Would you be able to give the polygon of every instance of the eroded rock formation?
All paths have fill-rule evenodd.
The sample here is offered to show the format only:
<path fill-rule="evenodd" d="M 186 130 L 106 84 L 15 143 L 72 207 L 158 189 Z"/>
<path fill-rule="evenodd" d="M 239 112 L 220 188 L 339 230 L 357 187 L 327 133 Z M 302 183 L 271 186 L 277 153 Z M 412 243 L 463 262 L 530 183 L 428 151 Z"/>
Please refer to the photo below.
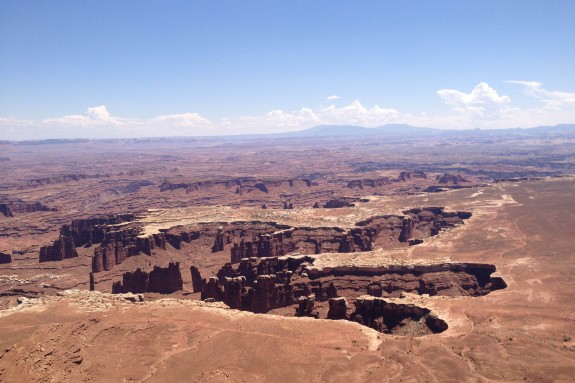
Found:
<path fill-rule="evenodd" d="M 347 187 L 351 189 L 356 188 L 362 189 L 365 187 L 370 187 L 372 188 L 379 187 L 390 184 L 393 181 L 388 177 L 381 177 L 383 178 L 371 179 L 367 179 L 353 180 L 348 182 Z"/>
<path fill-rule="evenodd" d="M 425 172 L 419 171 L 402 171 L 398 177 L 400 181 L 406 181 L 415 178 L 427 179 L 427 175 Z"/>
<path fill-rule="evenodd" d="M 314 296 L 302 296 L 298 299 L 295 314 L 296 317 L 310 317 L 319 318 L 319 313 L 315 310 L 314 303 Z"/>
<path fill-rule="evenodd" d="M 161 192 L 172 190 L 183 189 L 188 193 L 196 191 L 218 188 L 237 194 L 245 194 L 257 190 L 264 193 L 269 193 L 271 188 L 277 188 L 281 187 L 292 188 L 306 188 L 317 185 L 317 182 L 307 178 L 287 179 L 271 179 L 261 180 L 250 177 L 243 177 L 239 178 L 199 181 L 189 180 L 174 178 L 166 178 L 159 187 Z"/>
<path fill-rule="evenodd" d="M 325 208 L 336 208 L 351 207 L 356 206 L 352 203 L 350 203 L 340 199 L 333 199 L 328 201 L 322 206 Z"/>
<path fill-rule="evenodd" d="M 12 211 L 8 205 L 4 203 L 1 203 L 0 206 L 0 213 L 1 213 L 6 217 L 13 217 Z"/>
<path fill-rule="evenodd" d="M 11 263 L 12 261 L 11 255 L 6 253 L 0 252 L 0 264 L 2 264 Z"/>
<path fill-rule="evenodd" d="M 99 246 L 94 249 L 94 254 L 92 260 L 92 271 L 96 273 L 105 270 L 111 270 L 114 266 L 119 264 L 129 257 L 141 254 L 152 255 L 153 250 L 157 248 L 166 249 L 166 244 L 165 235 L 162 233 L 154 234 L 150 236 L 140 236 L 141 230 L 139 227 L 124 227 L 119 230 L 106 232 L 104 238 Z"/>
<path fill-rule="evenodd" d="M 61 227 L 59 237 L 52 245 L 44 246 L 40 249 L 39 262 L 52 261 L 57 261 L 78 256 L 76 247 L 85 246 L 101 243 L 102 247 L 95 249 L 95 255 L 98 254 L 98 259 L 93 261 L 94 264 L 93 271 L 97 272 L 112 266 L 122 261 L 128 256 L 132 255 L 129 249 L 120 248 L 112 244 L 117 237 L 124 237 L 127 232 L 131 233 L 133 237 L 139 230 L 135 228 L 125 228 L 118 230 L 114 226 L 121 223 L 130 221 L 134 219 L 133 215 L 129 214 L 103 217 L 73 220 L 70 224 L 66 224 Z"/>
<path fill-rule="evenodd" d="M 220 300 L 233 308 L 264 313 L 276 308 L 286 307 L 300 302 L 300 297 L 312 297 L 314 302 L 322 302 L 329 301 L 331 316 L 340 318 L 342 314 L 337 314 L 334 298 L 354 299 L 364 295 L 369 295 L 377 298 L 386 297 L 398 297 L 404 292 L 419 294 L 458 296 L 480 296 L 507 286 L 501 278 L 491 276 L 495 271 L 495 266 L 486 264 L 451 263 L 412 265 L 391 265 L 376 267 L 337 267 L 318 269 L 313 266 L 313 257 L 305 256 L 284 257 L 252 258 L 243 258 L 235 269 L 231 263 L 226 265 L 219 271 L 217 276 L 204 281 L 202 288 L 202 299 Z M 298 309 L 301 315 L 307 311 Z M 340 299 L 337 304 L 342 304 Z"/>
<path fill-rule="evenodd" d="M 183 289 L 183 281 L 179 265 L 179 261 L 175 263 L 171 263 L 165 268 L 155 266 L 153 270 L 149 273 L 145 272 L 138 268 L 135 272 L 127 272 L 123 274 L 122 281 L 113 283 L 112 293 L 139 293 L 152 292 L 164 294 L 168 294 Z"/>
<path fill-rule="evenodd" d="M 127 222 L 134 220 L 134 216 L 131 214 L 123 214 L 104 217 L 100 217 L 84 219 L 78 219 L 74 220 L 69 224 L 63 225 L 60 230 L 61 235 L 71 237 L 76 247 L 85 246 L 89 246 L 103 242 L 107 232 L 114 230 L 112 226 Z"/>
<path fill-rule="evenodd" d="M 444 174 L 436 177 L 437 182 L 440 184 L 452 184 L 456 185 L 462 182 L 468 182 L 467 180 L 460 175 L 454 175 L 446 173 Z"/>
<path fill-rule="evenodd" d="M 238 263 L 242 258 L 283 256 L 295 252 L 314 254 L 333 252 L 347 253 L 361 251 L 368 251 L 378 248 L 391 248 L 399 245 L 403 242 L 408 242 L 412 244 L 420 243 L 424 238 L 436 235 L 442 230 L 462 224 L 472 214 L 464 212 L 445 212 L 442 207 L 430 207 L 419 209 L 412 209 L 404 211 L 405 216 L 390 215 L 374 217 L 356 224 L 357 228 L 346 230 L 338 228 L 297 228 L 270 223 L 264 223 L 260 222 L 248 223 L 239 222 L 225 225 L 220 228 L 215 236 L 212 248 L 213 252 L 223 251 L 229 248 L 232 263 Z"/>
<path fill-rule="evenodd" d="M 85 179 L 90 179 L 104 177 L 109 177 L 109 174 L 92 174 L 94 175 L 86 174 L 67 174 L 63 175 L 55 176 L 40 178 L 32 179 L 29 181 L 29 185 L 34 187 L 35 186 L 41 186 L 45 185 L 54 184 L 64 183 L 72 181 L 79 181 Z"/>
<path fill-rule="evenodd" d="M 9 204 L 10 210 L 14 213 L 30 213 L 40 211 L 55 211 L 55 209 L 46 206 L 39 202 L 30 203 L 22 201 L 17 201 Z"/>
<path fill-rule="evenodd" d="M 354 303 L 356 307 L 354 312 L 350 316 L 350 320 L 356 321 L 366 326 L 371 327 L 380 332 L 387 333 L 392 333 L 397 331 L 399 327 L 416 324 L 416 328 L 410 328 L 407 334 L 414 335 L 424 335 L 426 332 L 437 333 L 445 331 L 448 327 L 446 323 L 433 315 L 429 309 L 410 304 L 392 303 L 381 298 L 371 297 L 361 297 L 356 299 Z"/>
<path fill-rule="evenodd" d="M 66 237 L 61 235 L 53 244 L 41 247 L 39 257 L 39 262 L 54 261 L 61 261 L 65 259 L 76 257 L 79 256 L 75 248 L 74 241 L 70 237 Z"/>
<path fill-rule="evenodd" d="M 202 278 L 200 272 L 198 268 L 194 266 L 191 266 L 190 268 L 192 283 L 193 292 L 201 292 L 203 283 Z"/>
<path fill-rule="evenodd" d="M 327 316 L 328 319 L 338 320 L 341 319 L 347 319 L 347 299 L 344 297 L 339 297 L 335 298 L 329 298 L 329 310 Z"/>

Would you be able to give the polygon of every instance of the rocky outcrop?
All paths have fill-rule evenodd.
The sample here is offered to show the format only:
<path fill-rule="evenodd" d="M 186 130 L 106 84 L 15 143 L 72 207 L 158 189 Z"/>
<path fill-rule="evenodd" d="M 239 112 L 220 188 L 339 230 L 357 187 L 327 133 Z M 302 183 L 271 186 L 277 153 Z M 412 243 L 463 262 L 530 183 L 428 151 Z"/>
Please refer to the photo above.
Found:
<path fill-rule="evenodd" d="M 12 262 L 12 258 L 11 255 L 6 253 L 0 252 L 0 264 L 5 264 L 10 263 Z"/>
<path fill-rule="evenodd" d="M 117 230 L 113 226 L 123 223 L 133 221 L 135 217 L 133 214 L 123 214 L 104 217 L 99 217 L 84 219 L 78 219 L 74 220 L 69 224 L 63 225 L 60 230 L 61 235 L 71 237 L 76 247 L 85 246 L 90 246 L 93 244 L 103 243 L 106 233 Z"/>
<path fill-rule="evenodd" d="M 269 190 L 266 184 L 262 182 L 257 182 L 259 183 L 254 184 L 253 188 L 261 191 L 268 194 Z"/>
<path fill-rule="evenodd" d="M 315 310 L 314 305 L 314 301 L 313 296 L 301 296 L 297 302 L 298 304 L 296 308 L 295 317 L 308 317 L 319 318 L 319 313 Z"/>
<path fill-rule="evenodd" d="M 46 206 L 39 202 L 30 203 L 22 201 L 17 201 L 19 202 L 14 202 L 10 204 L 10 208 L 13 213 L 29 213 L 41 211 L 56 211 L 56 209 Z"/>
<path fill-rule="evenodd" d="M 308 295 L 312 292 L 307 287 L 302 289 L 290 283 L 295 271 L 303 271 L 303 264 L 310 258 L 305 257 L 280 259 L 276 258 L 254 258 L 242 260 L 236 270 L 229 263 L 221 269 L 217 276 L 204 281 L 202 288 L 202 299 L 213 299 L 222 301 L 231 307 L 263 314 L 274 308 L 288 306 L 294 303 L 295 299 L 304 294 Z M 331 294 L 335 293 L 332 287 Z"/>
<path fill-rule="evenodd" d="M 222 292 L 223 300 L 230 308 L 235 309 L 241 309 L 249 304 L 246 300 L 245 277 L 241 276 L 240 277 L 228 278 L 224 278 L 224 288 Z"/>
<path fill-rule="evenodd" d="M 307 178 L 287 179 L 273 179 L 261 180 L 249 177 L 217 180 L 196 181 L 177 178 L 166 178 L 162 183 L 159 188 L 161 192 L 172 190 L 183 189 L 188 193 L 216 188 L 220 188 L 241 195 L 255 191 L 269 193 L 271 188 L 305 188 L 317 185 L 317 182 Z"/>
<path fill-rule="evenodd" d="M 402 171 L 398 177 L 400 181 L 406 181 L 415 178 L 427 179 L 428 178 L 426 173 L 421 171 Z"/>
<path fill-rule="evenodd" d="M 415 227 L 415 222 L 410 217 L 408 218 L 404 218 L 402 221 L 402 227 L 399 239 L 400 242 L 408 242 L 413 236 L 413 231 Z"/>
<path fill-rule="evenodd" d="M 165 241 L 178 250 L 181 249 L 183 243 L 189 243 L 196 240 L 200 239 L 201 234 L 199 230 L 191 230 L 193 231 L 185 230 L 180 227 L 175 227 L 163 232 L 165 239 Z"/>
<path fill-rule="evenodd" d="M 352 180 L 347 183 L 347 187 L 351 189 L 357 188 L 362 189 L 366 187 L 372 187 L 370 188 L 380 187 L 386 185 L 391 184 L 392 180 L 388 177 L 381 177 L 383 178 L 372 179 L 368 179 Z"/>
<path fill-rule="evenodd" d="M 426 238 L 437 234 L 442 230 L 462 224 L 472 214 L 463 212 L 445 212 L 441 206 L 406 210 L 404 216 L 394 215 L 377 216 L 357 223 L 355 228 L 345 229 L 334 227 L 292 227 L 271 222 L 204 223 L 182 227 L 175 227 L 150 236 L 142 236 L 141 225 L 129 222 L 135 219 L 132 215 L 76 220 L 60 229 L 63 235 L 73 238 L 76 247 L 98 244 L 94 251 L 92 271 L 96 273 L 105 270 L 109 270 L 129 257 L 140 254 L 152 255 L 155 249 L 165 249 L 167 243 L 179 250 L 186 244 L 191 244 L 195 247 L 210 248 L 214 252 L 229 251 L 231 264 L 238 264 L 242 259 L 251 257 L 264 258 L 283 256 L 295 253 L 313 254 L 370 251 L 376 248 L 387 249 L 420 243 Z"/>
<path fill-rule="evenodd" d="M 94 254 L 92 260 L 92 272 L 96 273 L 98 272 L 111 270 L 114 266 L 122 263 L 126 258 L 138 255 L 143 253 L 150 256 L 155 248 L 166 249 L 166 244 L 165 235 L 161 233 L 148 236 L 140 236 L 141 228 L 126 227 L 117 231 L 107 232 L 101 244 L 94 249 Z"/>
<path fill-rule="evenodd" d="M 121 293 L 139 293 L 152 292 L 164 294 L 169 294 L 183 289 L 183 281 L 178 262 L 174 263 L 170 263 L 167 268 L 155 266 L 153 270 L 149 273 L 145 272 L 138 268 L 135 272 L 130 272 L 124 273 L 121 282 L 115 282 L 112 288 L 112 292 L 116 294 Z"/>
<path fill-rule="evenodd" d="M 387 296 L 398 296 L 403 292 L 422 294 L 450 296 L 481 296 L 506 287 L 505 282 L 499 277 L 492 276 L 496 269 L 494 265 L 486 264 L 452 263 L 442 263 L 444 264 L 414 265 L 389 265 L 378 267 L 336 267 L 324 269 L 318 269 L 308 266 L 305 272 L 311 281 L 318 281 L 324 284 L 333 283 L 339 295 L 349 296 L 357 296 L 357 294 L 368 294 L 376 297 Z"/>
<path fill-rule="evenodd" d="M 149 291 L 158 293 L 167 294 L 183 289 L 183 281 L 179 265 L 179 261 L 175 263 L 169 263 L 168 267 L 164 268 L 156 266 L 154 268 L 150 273 L 149 280 Z"/>
<path fill-rule="evenodd" d="M 447 328 L 447 323 L 432 315 L 429 309 L 410 304 L 404 304 L 388 302 L 382 298 L 370 297 L 361 297 L 356 299 L 354 303 L 356 307 L 350 318 L 366 326 L 371 327 L 380 332 L 387 333 L 393 333 L 396 328 L 404 325 L 411 321 L 425 327 L 416 329 L 416 335 L 422 335 L 427 330 L 432 333 L 444 332 Z"/>
<path fill-rule="evenodd" d="M 251 311 L 258 313 L 264 313 L 274 308 L 288 306 L 294 303 L 294 299 L 291 285 L 285 282 L 284 276 L 271 274 L 272 275 L 259 275 L 253 289 L 249 290 Z"/>
<path fill-rule="evenodd" d="M 221 286 L 217 277 L 211 277 L 203 283 L 201 294 L 201 300 L 208 300 L 223 301 L 223 286 Z"/>
<path fill-rule="evenodd" d="M 337 199 L 333 199 L 328 201 L 322 206 L 325 208 L 336 208 L 351 207 L 356 206 L 352 203 L 350 203 L 343 200 Z"/>
<path fill-rule="evenodd" d="M 70 237 L 61 236 L 51 245 L 41 247 L 39 257 L 39 262 L 54 261 L 60 261 L 78 256 L 73 240 Z"/>
<path fill-rule="evenodd" d="M 212 252 L 219 252 L 224 250 L 224 233 L 220 231 L 220 232 L 217 233 L 215 239 L 214 238 L 214 243 L 212 247 Z"/>
<path fill-rule="evenodd" d="M 251 311 L 257 313 L 265 313 L 276 306 L 278 299 L 279 289 L 276 283 L 276 275 L 258 275 L 254 288 L 250 290 L 251 300 Z"/>
<path fill-rule="evenodd" d="M 98 243 L 102 243 L 101 247 L 95 249 L 95 259 L 93 261 L 93 271 L 97 272 L 105 269 L 108 270 L 114 265 L 120 263 L 128 256 L 134 255 L 135 252 L 125 246 L 119 246 L 117 238 L 120 235 L 124 241 L 125 237 L 118 234 L 129 232 L 134 236 L 140 232 L 135 228 L 127 228 L 117 231 L 115 229 L 115 225 L 135 219 L 131 214 L 104 217 L 74 220 L 69 224 L 63 225 L 60 229 L 59 239 L 54 242 L 53 245 L 44 246 L 40 249 L 39 262 L 52 261 L 58 261 L 77 256 L 76 247 L 85 246 L 90 246 Z"/>
<path fill-rule="evenodd" d="M 198 268 L 194 266 L 191 266 L 190 268 L 192 283 L 193 292 L 201 292 L 203 284 L 203 281 L 200 272 Z"/>
<path fill-rule="evenodd" d="M 67 175 L 62 175 L 40 178 L 30 180 L 29 183 L 30 186 L 40 186 L 54 184 L 64 183 L 72 181 L 81 181 L 79 180 L 107 177 L 111 176 L 107 174 L 92 174 L 94 175 L 86 174 L 65 174 Z"/>
<path fill-rule="evenodd" d="M 270 257 L 287 255 L 297 250 L 312 254 L 317 254 L 327 252 L 343 252 L 366 251 L 371 250 L 371 242 L 362 229 L 348 231 L 337 228 L 291 228 L 280 230 L 275 231 L 269 230 L 249 233 L 249 231 L 231 231 L 223 235 L 226 239 L 218 240 L 213 249 L 223 249 L 228 241 L 233 243 L 230 251 L 232 263 L 238 263 L 242 258 L 257 257 Z"/>
<path fill-rule="evenodd" d="M 465 186 L 458 184 L 452 184 L 450 185 L 444 184 L 442 185 L 433 185 L 428 187 L 423 190 L 423 192 L 430 193 L 436 193 L 443 192 L 451 190 L 455 190 L 469 188 L 473 187 L 471 186 Z"/>
<path fill-rule="evenodd" d="M 127 194 L 135 193 L 139 191 L 142 187 L 145 187 L 154 185 L 153 182 L 146 180 L 140 180 L 142 181 L 137 181 L 131 182 L 127 185 L 119 189 L 120 192 Z"/>
<path fill-rule="evenodd" d="M 116 294 L 127 293 L 129 292 L 134 293 L 144 293 L 149 291 L 149 274 L 145 272 L 139 268 L 133 272 L 127 272 L 123 274 L 122 282 L 115 282 L 112 287 L 112 293 Z"/>
<path fill-rule="evenodd" d="M 328 319 L 336 320 L 343 319 L 347 319 L 347 299 L 344 297 L 339 297 L 335 298 L 329 298 L 329 310 L 327 316 Z"/>
<path fill-rule="evenodd" d="M 7 204 L 2 203 L 1 205 L 0 203 L 0 213 L 1 213 L 6 217 L 13 217 L 13 214 L 10 208 Z"/>
<path fill-rule="evenodd" d="M 405 265 L 401 264 L 376 267 L 335 267 L 319 269 L 313 267 L 313 258 L 301 256 L 291 257 L 250 258 L 242 259 L 236 269 L 229 263 L 219 271 L 217 277 L 210 278 L 202 287 L 202 299 L 211 298 L 223 301 L 231 307 L 257 312 L 266 312 L 274 308 L 289 306 L 302 296 L 312 296 L 317 303 L 339 297 L 354 298 L 366 294 L 376 297 L 398 297 L 404 292 L 419 294 L 454 296 L 480 296 L 507 286 L 501 278 L 491 276 L 495 271 L 495 266 L 486 264 L 449 263 L 439 264 Z"/>
<path fill-rule="evenodd" d="M 462 182 L 470 182 L 464 178 L 460 175 L 454 175 L 446 173 L 444 174 L 436 177 L 436 179 L 439 184 L 452 184 L 456 185 Z"/>

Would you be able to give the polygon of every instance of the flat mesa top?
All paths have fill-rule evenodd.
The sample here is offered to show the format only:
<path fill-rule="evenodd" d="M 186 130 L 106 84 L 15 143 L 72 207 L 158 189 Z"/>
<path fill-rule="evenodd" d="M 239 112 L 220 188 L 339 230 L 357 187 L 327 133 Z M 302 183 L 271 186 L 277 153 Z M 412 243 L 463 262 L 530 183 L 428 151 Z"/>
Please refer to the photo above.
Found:
<path fill-rule="evenodd" d="M 272 222 L 282 225 L 304 227 L 337 227 L 349 229 L 354 228 L 356 223 L 362 220 L 370 218 L 376 215 L 389 214 L 395 214 L 402 215 L 402 212 L 393 207 L 382 206 L 382 198 L 375 198 L 369 203 L 359 203 L 354 207 L 327 209 L 302 208 L 290 209 L 235 208 L 228 206 L 198 206 L 184 208 L 164 209 L 149 209 L 147 213 L 138 218 L 137 222 L 144 224 L 142 236 L 159 233 L 160 230 L 200 223 L 222 223 L 255 221 L 266 222 Z"/>

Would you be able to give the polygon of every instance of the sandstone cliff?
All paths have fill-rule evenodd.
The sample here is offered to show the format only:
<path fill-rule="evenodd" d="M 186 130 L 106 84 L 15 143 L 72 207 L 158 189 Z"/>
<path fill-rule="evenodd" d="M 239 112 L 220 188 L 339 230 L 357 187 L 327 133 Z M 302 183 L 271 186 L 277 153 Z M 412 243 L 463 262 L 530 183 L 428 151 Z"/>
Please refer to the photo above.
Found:
<path fill-rule="evenodd" d="M 65 259 L 76 257 L 78 256 L 73 240 L 70 237 L 60 236 L 53 244 L 41 247 L 39 257 L 39 262 L 54 261 L 61 261 Z"/>
<path fill-rule="evenodd" d="M 2 203 L 1 205 L 0 203 L 0 213 L 1 213 L 6 217 L 13 217 L 12 211 L 11 211 L 10 207 L 6 204 Z"/>
<path fill-rule="evenodd" d="M 134 272 L 125 272 L 121 282 L 115 282 L 112 288 L 112 292 L 116 294 L 121 293 L 141 293 L 152 292 L 164 294 L 169 294 L 183 289 L 183 281 L 179 265 L 179 262 L 171 263 L 165 268 L 155 266 L 153 270 L 148 273 L 138 269 Z"/>

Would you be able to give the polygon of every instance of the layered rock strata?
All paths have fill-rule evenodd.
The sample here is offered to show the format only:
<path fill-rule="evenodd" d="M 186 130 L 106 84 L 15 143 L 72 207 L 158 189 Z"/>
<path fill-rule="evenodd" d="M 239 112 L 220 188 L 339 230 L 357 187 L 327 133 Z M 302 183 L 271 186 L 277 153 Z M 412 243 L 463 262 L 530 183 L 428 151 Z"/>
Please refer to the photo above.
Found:
<path fill-rule="evenodd" d="M 144 254 L 151 256 L 154 249 L 166 249 L 166 244 L 165 237 L 162 233 L 149 236 L 140 236 L 141 229 L 137 227 L 130 227 L 115 231 L 107 232 L 104 237 L 101 244 L 94 249 L 94 254 L 92 260 L 92 272 L 96 273 L 98 272 L 111 270 L 114 266 L 122 263 L 126 258 L 137 255 Z"/>
<path fill-rule="evenodd" d="M 61 261 L 65 259 L 76 257 L 78 256 L 73 240 L 69 237 L 61 236 L 51 245 L 44 246 L 40 248 L 39 258 L 39 262 L 56 261 Z"/>
<path fill-rule="evenodd" d="M 389 302 L 381 298 L 368 296 L 355 299 L 355 309 L 349 318 L 343 318 L 355 321 L 383 333 L 393 333 L 397 331 L 399 327 L 411 327 L 407 333 L 411 335 L 422 335 L 428 332 L 435 333 L 439 333 L 447 330 L 448 326 L 444 321 L 433 315 L 429 309 L 420 307 L 412 304 L 406 304 Z"/>
<path fill-rule="evenodd" d="M 217 276 L 204 280 L 202 288 L 202 299 L 220 300 L 233 308 L 257 312 L 266 312 L 272 309 L 294 305 L 302 297 L 312 296 L 316 302 L 323 302 L 337 297 L 356 298 L 365 294 L 376 297 L 397 297 L 404 292 L 419 294 L 454 296 L 480 296 L 507 286 L 501 278 L 490 276 L 496 271 L 495 266 L 486 264 L 454 263 L 411 265 L 393 265 L 382 267 L 339 267 L 318 269 L 313 267 L 313 258 L 306 256 L 290 257 L 246 258 L 241 260 L 236 269 L 229 263 L 219 271 Z M 342 316 L 334 311 L 333 316 L 338 317 Z"/>
<path fill-rule="evenodd" d="M 169 294 L 183 289 L 183 281 L 179 265 L 179 261 L 175 263 L 171 263 L 165 268 L 155 266 L 151 272 L 145 272 L 138 268 L 135 272 L 124 272 L 122 280 L 114 283 L 112 289 L 112 293 L 141 293 L 152 292 L 164 294 Z"/>
<path fill-rule="evenodd" d="M 222 188 L 236 194 L 243 194 L 258 190 L 267 194 L 270 188 L 286 187 L 290 188 L 318 186 L 317 182 L 307 178 L 287 179 L 277 179 L 259 180 L 255 178 L 247 177 L 230 179 L 197 181 L 178 179 L 172 179 L 168 178 L 163 181 L 159 188 L 161 192 L 171 190 L 184 189 L 188 194 L 195 191 L 206 190 L 216 188 Z"/>

